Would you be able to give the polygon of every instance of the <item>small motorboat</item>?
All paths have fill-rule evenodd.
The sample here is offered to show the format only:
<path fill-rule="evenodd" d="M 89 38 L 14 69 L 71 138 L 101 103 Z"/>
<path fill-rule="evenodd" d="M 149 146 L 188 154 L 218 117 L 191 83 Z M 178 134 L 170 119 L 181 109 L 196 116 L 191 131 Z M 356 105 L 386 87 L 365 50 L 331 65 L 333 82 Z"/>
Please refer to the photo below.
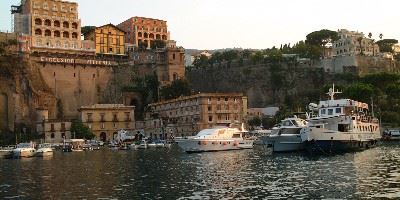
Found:
<path fill-rule="evenodd" d="M 35 155 L 36 149 L 35 150 L 34 145 L 31 141 L 30 143 L 22 143 L 18 144 L 16 148 L 12 150 L 12 156 L 15 158 L 29 157 L 33 157 Z"/>
<path fill-rule="evenodd" d="M 47 143 L 43 143 L 45 144 L 40 144 L 38 145 L 38 149 L 35 154 L 35 156 L 40 157 L 52 156 L 53 154 L 53 149 L 51 148 L 51 144 Z"/>
<path fill-rule="evenodd" d="M 6 147 L 1 147 L 0 150 L 0 158 L 11 158 L 12 156 L 13 149 L 15 149 L 15 146 L 8 146 Z"/>

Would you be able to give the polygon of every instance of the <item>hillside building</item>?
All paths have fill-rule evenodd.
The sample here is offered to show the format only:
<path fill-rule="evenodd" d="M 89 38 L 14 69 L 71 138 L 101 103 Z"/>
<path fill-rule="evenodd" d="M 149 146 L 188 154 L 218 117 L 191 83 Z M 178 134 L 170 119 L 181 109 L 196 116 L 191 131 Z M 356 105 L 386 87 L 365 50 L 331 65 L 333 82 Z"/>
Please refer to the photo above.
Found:
<path fill-rule="evenodd" d="M 365 36 L 362 32 L 349 31 L 345 29 L 342 29 L 338 31 L 339 40 L 333 42 L 332 47 L 332 56 L 337 56 L 356 55 L 377 56 L 379 53 L 379 45 L 375 44 L 373 39 L 367 38 Z"/>
<path fill-rule="evenodd" d="M 155 40 L 161 40 L 165 42 L 169 41 L 169 33 L 167 29 L 167 22 L 163 20 L 149 18 L 141 17 L 136 16 L 128 19 L 121 23 L 116 26 L 126 32 L 126 42 L 137 46 L 141 43 L 148 48 L 150 48 Z"/>
<path fill-rule="evenodd" d="M 103 26 L 97 27 L 93 30 L 86 34 L 85 35 L 85 40 L 89 40 L 94 41 L 96 52 L 96 54 L 102 54 L 121 55 L 125 55 L 125 32 L 112 24 L 108 24 Z"/>

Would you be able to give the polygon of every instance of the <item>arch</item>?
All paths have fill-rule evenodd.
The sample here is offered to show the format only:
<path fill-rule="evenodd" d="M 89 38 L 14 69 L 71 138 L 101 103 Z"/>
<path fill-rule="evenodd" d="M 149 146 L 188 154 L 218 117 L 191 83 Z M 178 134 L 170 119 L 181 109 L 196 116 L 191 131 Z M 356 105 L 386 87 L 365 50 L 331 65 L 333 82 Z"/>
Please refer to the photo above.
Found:
<path fill-rule="evenodd" d="M 104 142 L 106 142 L 107 138 L 107 134 L 105 132 L 101 132 L 100 135 L 100 140 Z"/>
<path fill-rule="evenodd" d="M 63 24 L 63 28 L 69 28 L 69 23 L 66 21 L 64 21 Z"/>
<path fill-rule="evenodd" d="M 161 39 L 161 35 L 160 34 L 156 34 L 156 39 L 159 40 Z"/>
<path fill-rule="evenodd" d="M 40 35 L 41 37 L 42 33 L 42 30 L 40 29 L 36 29 L 35 31 L 35 35 Z"/>
<path fill-rule="evenodd" d="M 61 47 L 61 42 L 60 41 L 56 41 L 55 46 L 57 47 Z"/>
<path fill-rule="evenodd" d="M 55 20 L 53 24 L 55 27 L 60 27 L 60 21 L 56 20 Z"/>
<path fill-rule="evenodd" d="M 151 33 L 149 34 L 149 38 L 154 39 L 154 35 L 155 34 Z"/>
<path fill-rule="evenodd" d="M 38 18 L 36 18 L 35 21 L 35 25 L 42 25 L 42 20 Z"/>
<path fill-rule="evenodd" d="M 173 73 L 173 81 L 177 80 L 178 78 L 178 74 L 177 73 Z"/>
<path fill-rule="evenodd" d="M 78 25 L 76 22 L 73 22 L 72 24 L 72 28 L 75 29 L 77 29 Z"/>
<path fill-rule="evenodd" d="M 45 26 L 46 25 L 47 26 L 51 26 L 51 20 L 47 19 L 44 21 Z"/>
<path fill-rule="evenodd" d="M 63 38 L 69 38 L 69 32 L 65 31 L 63 33 Z"/>
<path fill-rule="evenodd" d="M 138 37 L 142 37 L 142 32 L 138 32 Z"/>
<path fill-rule="evenodd" d="M 167 40 L 167 36 L 166 35 L 162 35 L 162 40 Z"/>
<path fill-rule="evenodd" d="M 3 120 L 0 120 L 0 130 L 4 130 L 3 131 L 8 129 L 8 98 L 7 94 L 3 93 L 0 93 L 0 118 Z"/>
<path fill-rule="evenodd" d="M 146 31 L 144 34 L 144 38 L 148 38 L 148 33 Z"/>
<path fill-rule="evenodd" d="M 54 37 L 61 37 L 60 31 L 54 31 L 53 35 L 54 33 Z"/>
<path fill-rule="evenodd" d="M 51 31 L 47 29 L 46 31 L 45 29 L 45 36 L 51 36 Z"/>
<path fill-rule="evenodd" d="M 74 38 L 74 39 L 78 38 L 78 34 L 75 32 L 72 33 L 72 38 Z"/>

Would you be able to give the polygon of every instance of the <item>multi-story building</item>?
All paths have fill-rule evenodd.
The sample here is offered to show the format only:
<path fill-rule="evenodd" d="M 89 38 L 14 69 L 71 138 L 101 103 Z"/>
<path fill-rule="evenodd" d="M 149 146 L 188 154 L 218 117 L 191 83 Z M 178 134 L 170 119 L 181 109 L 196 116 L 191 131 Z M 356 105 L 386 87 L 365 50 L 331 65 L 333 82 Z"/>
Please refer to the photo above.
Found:
<path fill-rule="evenodd" d="M 149 48 L 155 40 L 161 40 L 167 42 L 169 39 L 169 33 L 167 29 L 167 22 L 163 20 L 141 17 L 133 17 L 117 25 L 118 27 L 126 32 L 125 38 L 125 42 L 138 46 L 141 42 Z"/>
<path fill-rule="evenodd" d="M 150 111 L 146 113 L 145 124 L 145 132 L 147 136 L 156 137 L 159 135 L 160 137 L 164 134 L 173 134 L 176 136 L 181 136 L 194 135 L 200 130 L 219 125 L 228 125 L 232 123 L 242 123 L 244 120 L 247 113 L 247 97 L 240 93 L 201 93 L 199 94 L 182 97 L 176 99 L 150 104 L 148 106 Z"/>
<path fill-rule="evenodd" d="M 71 125 L 71 121 L 67 120 L 49 119 L 48 118 L 48 110 L 44 109 L 37 109 L 37 118 L 36 129 L 37 133 L 44 136 L 44 142 L 49 143 L 59 143 L 63 142 L 64 139 L 71 139 L 71 130 L 70 132 Z"/>
<path fill-rule="evenodd" d="M 78 4 L 74 2 L 63 1 L 59 0 L 21 0 L 21 6 L 20 13 L 15 13 L 16 17 L 14 18 L 24 21 L 28 20 L 28 22 L 15 23 L 14 32 L 28 33 L 31 37 L 32 51 L 41 51 L 41 49 L 77 50 L 81 50 L 81 22 L 78 15 Z"/>
<path fill-rule="evenodd" d="M 379 54 L 379 47 L 376 43 L 375 44 L 373 39 L 367 38 L 365 36 L 362 32 L 349 31 L 345 29 L 342 29 L 338 31 L 338 33 L 339 39 L 332 44 L 332 56 L 356 55 L 360 55 L 375 56 Z"/>
<path fill-rule="evenodd" d="M 90 106 L 82 106 L 79 110 L 81 114 L 81 119 L 82 123 L 89 127 L 92 131 L 92 133 L 97 137 L 95 138 L 104 141 L 109 141 L 114 139 L 117 134 L 118 130 L 122 129 L 126 130 L 131 131 L 135 129 L 134 112 L 134 106 L 126 106 L 122 104 L 97 104 Z"/>
<path fill-rule="evenodd" d="M 85 35 L 85 40 L 89 40 L 94 41 L 96 52 L 96 54 L 105 54 L 124 55 L 125 53 L 125 32 L 112 24 L 108 24 L 103 26 L 97 27 L 93 30 L 86 34 Z"/>

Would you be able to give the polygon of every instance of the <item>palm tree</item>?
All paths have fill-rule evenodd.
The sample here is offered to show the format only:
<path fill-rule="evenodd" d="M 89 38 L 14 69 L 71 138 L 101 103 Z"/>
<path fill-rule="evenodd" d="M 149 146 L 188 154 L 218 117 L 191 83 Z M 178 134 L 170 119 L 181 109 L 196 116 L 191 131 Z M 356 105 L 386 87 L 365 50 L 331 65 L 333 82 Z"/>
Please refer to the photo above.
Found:
<path fill-rule="evenodd" d="M 382 41 L 383 36 L 383 35 L 384 34 L 380 33 L 379 37 Z"/>
<path fill-rule="evenodd" d="M 369 31 L 368 37 L 371 38 L 372 37 L 372 33 L 370 32 Z"/>

